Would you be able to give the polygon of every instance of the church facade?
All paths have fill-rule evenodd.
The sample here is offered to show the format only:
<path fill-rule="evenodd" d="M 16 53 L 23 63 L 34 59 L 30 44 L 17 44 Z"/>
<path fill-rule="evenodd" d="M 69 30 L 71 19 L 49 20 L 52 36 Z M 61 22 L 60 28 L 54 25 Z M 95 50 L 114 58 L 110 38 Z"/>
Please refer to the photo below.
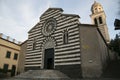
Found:
<path fill-rule="evenodd" d="M 58 70 L 62 72 L 68 76 L 72 78 L 89 77 L 97 77 L 101 76 L 102 72 L 106 65 L 107 61 L 109 58 L 108 49 L 106 39 L 104 36 L 104 35 L 98 27 L 97 25 L 91 24 L 81 24 L 79 20 L 79 15 L 71 14 L 65 14 L 63 13 L 63 9 L 59 8 L 50 8 L 47 10 L 41 15 L 40 20 L 29 32 L 29 35 L 27 43 L 27 50 L 25 64 L 25 70 L 34 70 L 49 69 L 53 69 Z"/>

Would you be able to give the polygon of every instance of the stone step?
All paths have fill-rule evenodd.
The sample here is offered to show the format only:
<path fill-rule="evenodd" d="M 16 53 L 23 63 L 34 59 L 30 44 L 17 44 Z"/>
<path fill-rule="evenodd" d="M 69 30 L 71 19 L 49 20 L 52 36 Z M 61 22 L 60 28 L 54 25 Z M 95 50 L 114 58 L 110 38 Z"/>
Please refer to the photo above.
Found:
<path fill-rule="evenodd" d="M 59 71 L 55 70 L 30 70 L 26 72 L 21 74 L 14 77 L 13 80 L 70 80 L 70 78 L 63 73 Z"/>

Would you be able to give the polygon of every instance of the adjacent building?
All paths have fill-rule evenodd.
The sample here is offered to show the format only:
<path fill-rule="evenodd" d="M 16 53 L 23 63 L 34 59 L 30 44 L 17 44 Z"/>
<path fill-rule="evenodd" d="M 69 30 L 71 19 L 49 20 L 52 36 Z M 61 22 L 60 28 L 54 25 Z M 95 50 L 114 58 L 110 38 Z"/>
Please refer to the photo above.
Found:
<path fill-rule="evenodd" d="M 0 34 L 0 74 L 1 72 L 10 75 L 8 76 L 13 76 L 17 74 L 17 70 L 19 57 L 20 53 L 20 43 L 18 42 L 14 39 L 12 39 L 8 36 L 6 36 L 1 33 Z"/>
<path fill-rule="evenodd" d="M 58 70 L 62 72 L 68 76 L 72 78 L 89 77 L 100 77 L 109 59 L 109 54 L 108 49 L 107 42 L 109 42 L 109 38 L 108 31 L 106 23 L 106 17 L 102 7 L 100 3 L 94 2 L 91 9 L 92 11 L 91 17 L 93 24 L 82 24 L 79 20 L 79 15 L 73 14 L 64 14 L 62 8 L 50 8 L 48 9 L 41 15 L 40 20 L 29 32 L 28 31 L 29 35 L 27 42 L 27 48 L 25 64 L 25 70 L 33 70 L 38 69 L 36 70 L 45 69 L 53 69 Z"/>

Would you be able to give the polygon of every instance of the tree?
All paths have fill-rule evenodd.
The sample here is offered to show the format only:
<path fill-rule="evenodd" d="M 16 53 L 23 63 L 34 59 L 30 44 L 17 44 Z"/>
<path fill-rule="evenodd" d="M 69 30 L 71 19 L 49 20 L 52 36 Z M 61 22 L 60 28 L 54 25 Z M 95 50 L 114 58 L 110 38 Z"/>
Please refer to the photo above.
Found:
<path fill-rule="evenodd" d="M 110 41 L 109 48 L 114 51 L 118 53 L 119 57 L 120 55 L 120 35 L 118 34 L 117 33 L 115 39 L 113 39 Z"/>

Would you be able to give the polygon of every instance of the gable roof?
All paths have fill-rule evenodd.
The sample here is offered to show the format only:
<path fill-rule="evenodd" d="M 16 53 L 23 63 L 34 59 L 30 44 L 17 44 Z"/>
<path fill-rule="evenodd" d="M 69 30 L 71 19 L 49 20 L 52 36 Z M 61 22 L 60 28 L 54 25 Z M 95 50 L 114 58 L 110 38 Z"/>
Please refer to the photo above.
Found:
<path fill-rule="evenodd" d="M 47 12 L 51 10 L 60 10 L 61 12 L 65 11 L 61 8 L 48 8 L 41 16 L 40 18 Z"/>
<path fill-rule="evenodd" d="M 42 16 L 46 14 L 45 13 L 51 10 L 60 10 L 61 12 L 65 11 L 61 8 L 49 8 L 40 16 L 40 20 Z M 80 18 L 80 16 L 75 14 L 67 14 L 61 13 L 61 15 L 65 16 L 69 16 L 76 17 Z M 39 22 L 31 29 L 30 29 L 28 33 L 30 33 L 36 26 L 40 24 Z"/>

